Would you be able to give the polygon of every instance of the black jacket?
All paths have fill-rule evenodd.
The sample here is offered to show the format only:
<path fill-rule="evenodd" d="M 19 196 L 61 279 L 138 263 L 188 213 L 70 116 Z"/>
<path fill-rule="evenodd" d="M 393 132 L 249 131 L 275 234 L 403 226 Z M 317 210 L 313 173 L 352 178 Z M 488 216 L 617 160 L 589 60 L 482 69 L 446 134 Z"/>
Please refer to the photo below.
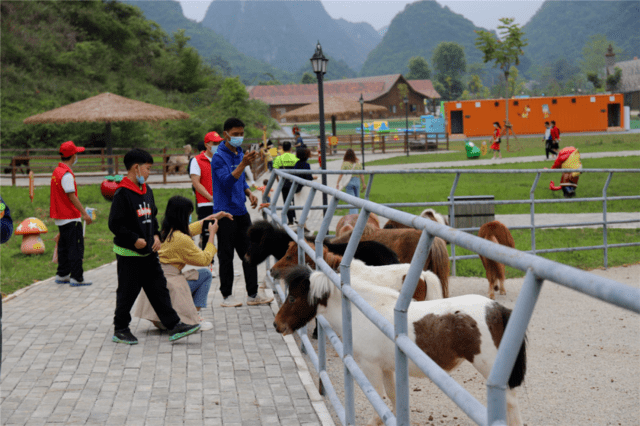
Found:
<path fill-rule="evenodd" d="M 151 188 L 145 184 L 142 190 L 125 177 L 115 193 L 110 212 L 108 226 L 114 236 L 114 244 L 120 247 L 132 250 L 142 255 L 153 253 L 154 235 L 160 235 L 157 219 L 157 210 Z M 138 238 L 143 238 L 148 243 L 145 247 L 137 250 L 134 245 Z"/>

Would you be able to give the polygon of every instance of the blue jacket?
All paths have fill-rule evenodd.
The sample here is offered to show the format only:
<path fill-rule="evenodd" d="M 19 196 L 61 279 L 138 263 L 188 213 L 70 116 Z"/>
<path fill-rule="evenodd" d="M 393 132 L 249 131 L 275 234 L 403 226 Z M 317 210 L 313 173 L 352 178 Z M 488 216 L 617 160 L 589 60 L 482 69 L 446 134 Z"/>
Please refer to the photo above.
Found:
<path fill-rule="evenodd" d="M 238 180 L 231 174 L 242 161 L 244 154 L 241 148 L 237 148 L 238 153 L 236 154 L 229 150 L 225 143 L 221 143 L 211 161 L 212 177 L 212 182 L 213 212 L 225 211 L 234 216 L 240 216 L 248 213 L 245 205 L 246 199 L 245 189 L 249 188 L 246 182 L 244 170 Z"/>

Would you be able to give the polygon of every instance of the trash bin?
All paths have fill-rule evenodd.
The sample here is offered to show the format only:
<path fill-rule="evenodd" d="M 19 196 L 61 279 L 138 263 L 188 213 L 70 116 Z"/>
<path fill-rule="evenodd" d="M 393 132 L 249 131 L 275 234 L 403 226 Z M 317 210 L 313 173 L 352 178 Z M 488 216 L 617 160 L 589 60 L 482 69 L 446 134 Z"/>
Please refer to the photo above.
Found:
<path fill-rule="evenodd" d="M 488 222 L 495 220 L 495 206 L 492 204 L 481 204 L 477 203 L 465 204 L 458 204 L 459 201 L 473 201 L 477 202 L 486 201 L 494 201 L 494 195 L 484 195 L 480 196 L 454 196 L 455 212 L 455 216 L 454 223 L 451 223 L 451 226 L 457 228 L 466 228 L 479 227 Z M 449 217 L 451 217 L 451 206 L 449 206 Z M 451 201 L 449 196 L 447 201 Z"/>

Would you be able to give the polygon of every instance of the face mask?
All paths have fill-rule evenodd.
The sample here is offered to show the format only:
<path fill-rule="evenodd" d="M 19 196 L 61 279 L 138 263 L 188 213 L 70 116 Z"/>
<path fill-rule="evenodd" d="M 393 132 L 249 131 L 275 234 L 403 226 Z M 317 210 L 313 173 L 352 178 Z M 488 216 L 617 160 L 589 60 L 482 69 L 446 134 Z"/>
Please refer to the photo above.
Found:
<path fill-rule="evenodd" d="M 77 155 L 72 165 L 74 165 L 78 162 L 78 158 Z"/>
<path fill-rule="evenodd" d="M 145 182 L 145 178 L 142 176 L 138 176 L 136 173 L 136 178 L 139 185 L 143 185 Z"/>
<path fill-rule="evenodd" d="M 214 154 L 217 152 L 218 146 L 219 145 L 215 145 L 211 147 L 211 153 Z"/>
<path fill-rule="evenodd" d="M 191 224 L 192 220 L 192 214 L 190 214 L 189 217 L 189 224 Z"/>
<path fill-rule="evenodd" d="M 230 137 L 230 139 L 229 143 L 234 147 L 240 147 L 243 141 L 243 137 Z"/>

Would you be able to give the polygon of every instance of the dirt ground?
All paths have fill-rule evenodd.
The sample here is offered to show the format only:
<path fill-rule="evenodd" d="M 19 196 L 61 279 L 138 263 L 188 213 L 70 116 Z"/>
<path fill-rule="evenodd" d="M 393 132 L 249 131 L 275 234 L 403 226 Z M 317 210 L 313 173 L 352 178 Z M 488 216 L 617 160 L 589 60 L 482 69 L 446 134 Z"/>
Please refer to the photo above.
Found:
<path fill-rule="evenodd" d="M 528 425 L 640 425 L 640 317 L 636 314 L 608 304 L 550 282 L 545 282 L 527 332 L 528 340 L 527 374 L 523 385 L 517 391 L 523 422 Z M 474 425 L 472 421 L 427 378 L 411 378 L 411 423 L 417 425 Z M 461 384 L 486 407 L 486 392 L 485 379 L 466 361 L 451 376 Z M 636 288 L 640 287 L 640 263 L 631 266 L 591 271 L 596 274 Z M 452 296 L 467 294 L 486 294 L 488 284 L 486 279 L 459 277 L 451 277 L 450 284 Z M 328 372 L 343 402 L 343 366 L 328 342 Z M 513 309 L 523 278 L 506 280 L 507 296 L 497 296 L 496 301 Z M 356 418 L 357 424 L 365 424 L 374 411 L 357 385 Z M 316 383 L 318 379 L 312 365 L 307 363 Z M 325 397 L 326 404 L 333 413 L 329 400 Z M 335 424 L 340 423 L 334 413 Z"/>

